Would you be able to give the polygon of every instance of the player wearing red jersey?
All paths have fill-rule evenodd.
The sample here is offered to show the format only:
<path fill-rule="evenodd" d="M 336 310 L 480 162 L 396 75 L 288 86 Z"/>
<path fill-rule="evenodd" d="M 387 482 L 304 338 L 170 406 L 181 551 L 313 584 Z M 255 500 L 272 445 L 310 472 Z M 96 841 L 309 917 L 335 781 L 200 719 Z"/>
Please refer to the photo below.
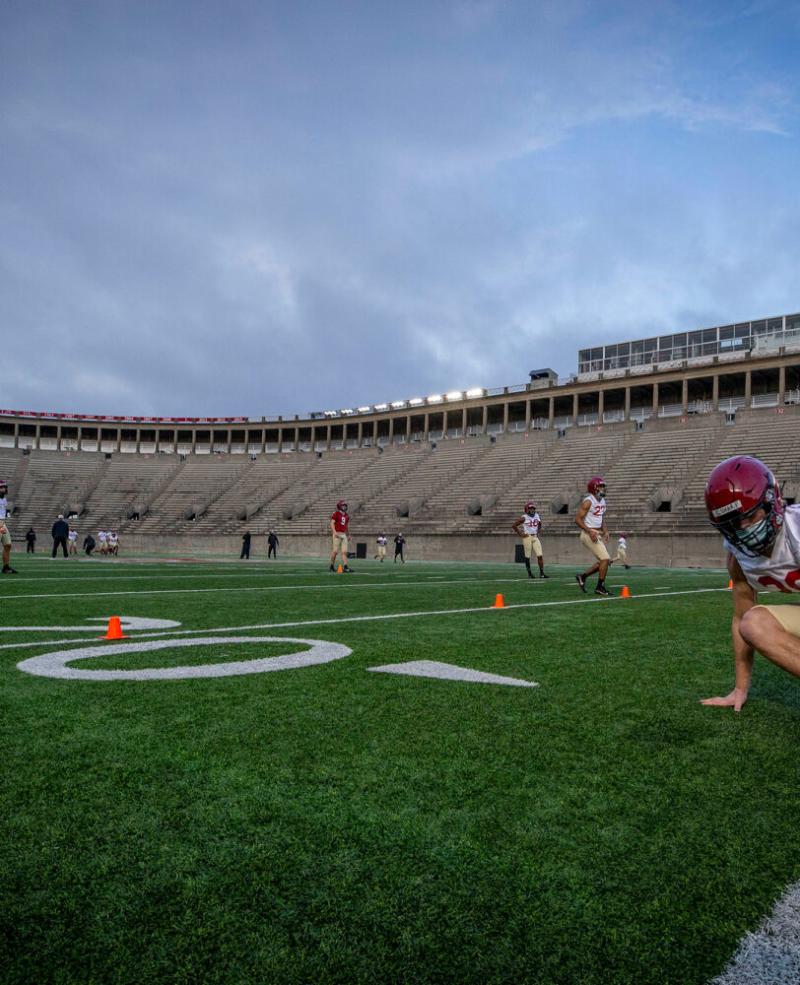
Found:
<path fill-rule="evenodd" d="M 347 502 L 341 500 L 336 504 L 336 508 L 330 519 L 330 528 L 332 536 L 332 551 L 329 571 L 335 571 L 336 554 L 341 554 L 343 571 L 348 573 L 352 570 L 348 567 L 348 548 L 349 518 Z"/>

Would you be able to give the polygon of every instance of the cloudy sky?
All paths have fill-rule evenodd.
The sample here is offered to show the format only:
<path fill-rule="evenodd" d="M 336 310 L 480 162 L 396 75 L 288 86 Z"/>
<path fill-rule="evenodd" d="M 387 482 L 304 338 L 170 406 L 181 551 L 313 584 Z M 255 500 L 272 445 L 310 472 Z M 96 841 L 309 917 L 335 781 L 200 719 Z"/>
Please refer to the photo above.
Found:
<path fill-rule="evenodd" d="M 575 370 L 578 347 L 800 310 L 800 3 L 763 0 L 592 2 L 588 0 L 293 0 L 0 0 L 0 327 L 3 355 L 0 407 L 156 415 L 290 414 L 526 380 L 528 370 L 550 365 L 563 375 Z"/>

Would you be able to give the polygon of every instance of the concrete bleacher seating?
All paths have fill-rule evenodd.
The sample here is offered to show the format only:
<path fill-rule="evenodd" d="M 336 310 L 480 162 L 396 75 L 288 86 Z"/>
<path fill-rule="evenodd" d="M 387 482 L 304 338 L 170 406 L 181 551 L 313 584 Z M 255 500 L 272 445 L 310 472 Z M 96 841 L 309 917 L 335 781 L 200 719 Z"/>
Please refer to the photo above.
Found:
<path fill-rule="evenodd" d="M 80 534 L 105 528 L 149 536 L 236 535 L 248 528 L 258 535 L 273 527 L 285 534 L 314 538 L 327 532 L 330 515 L 339 498 L 350 503 L 355 539 L 370 539 L 380 530 L 402 529 L 406 535 L 506 535 L 528 498 L 537 502 L 544 521 L 543 536 L 574 534 L 574 511 L 591 473 L 603 473 L 609 486 L 609 528 L 635 534 L 708 533 L 703 497 L 704 482 L 714 465 L 730 455 L 748 453 L 765 459 L 780 480 L 800 486 L 800 409 L 740 411 L 734 424 L 726 424 L 723 416 L 658 421 L 638 432 L 627 425 L 568 429 L 564 436 L 548 431 L 449 439 L 434 444 L 415 442 L 378 448 L 258 456 L 125 454 L 108 458 L 100 453 L 0 449 L 0 475 L 9 481 L 13 535 L 20 539 L 29 525 L 46 534 L 58 512 L 71 506 L 82 511 L 76 523 Z M 655 512 L 661 496 L 671 501 L 671 512 Z M 129 519 L 135 508 L 142 517 Z"/>

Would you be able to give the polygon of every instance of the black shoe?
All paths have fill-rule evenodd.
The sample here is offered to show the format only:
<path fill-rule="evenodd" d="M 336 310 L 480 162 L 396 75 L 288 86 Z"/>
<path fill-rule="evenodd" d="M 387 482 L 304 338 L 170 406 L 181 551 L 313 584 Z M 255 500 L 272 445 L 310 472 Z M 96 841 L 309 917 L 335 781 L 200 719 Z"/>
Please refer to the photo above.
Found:
<path fill-rule="evenodd" d="M 543 571 L 540 575 L 540 578 L 543 579 L 549 579 L 550 576 L 546 575 Z"/>
<path fill-rule="evenodd" d="M 626 570 L 629 570 L 631 566 L 627 564 L 624 565 L 624 566 Z"/>
<path fill-rule="evenodd" d="M 529 578 L 533 579 L 535 577 L 530 571 L 526 573 L 528 577 Z"/>
<path fill-rule="evenodd" d="M 334 572 L 334 574 L 336 569 L 335 569 L 334 565 L 331 564 L 329 568 L 329 571 Z"/>
<path fill-rule="evenodd" d="M 609 597 L 613 595 L 603 584 L 598 584 L 595 589 L 595 594 Z"/>
<path fill-rule="evenodd" d="M 2 569 L 2 574 L 14 574 L 18 573 L 16 569 L 14 569 L 9 565 L 5 565 Z"/>
<path fill-rule="evenodd" d="M 576 574 L 576 580 L 579 586 L 584 593 L 586 593 L 585 583 L 586 579 L 584 575 L 579 573 L 580 574 Z"/>
<path fill-rule="evenodd" d="M 347 566 L 344 566 L 343 568 L 343 572 L 346 573 L 352 573 L 352 569 Z"/>

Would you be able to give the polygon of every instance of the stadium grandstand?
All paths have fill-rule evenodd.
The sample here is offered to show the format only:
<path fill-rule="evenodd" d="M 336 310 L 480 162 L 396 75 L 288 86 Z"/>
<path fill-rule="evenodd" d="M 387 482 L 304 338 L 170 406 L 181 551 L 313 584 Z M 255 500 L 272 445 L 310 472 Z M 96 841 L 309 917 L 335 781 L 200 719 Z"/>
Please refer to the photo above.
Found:
<path fill-rule="evenodd" d="M 291 417 L 155 418 L 0 410 L 0 471 L 9 483 L 16 539 L 30 526 L 47 530 L 58 512 L 71 516 L 82 531 L 112 528 L 121 532 L 128 551 L 155 548 L 234 552 L 246 527 L 256 536 L 278 528 L 284 551 L 300 555 L 324 555 L 331 507 L 342 497 L 350 504 L 354 541 L 371 544 L 378 531 L 402 529 L 417 559 L 511 559 L 515 541 L 509 526 L 525 501 L 534 497 L 543 517 L 548 557 L 557 563 L 576 557 L 573 515 L 589 474 L 601 472 L 608 482 L 609 527 L 635 537 L 638 562 L 682 566 L 720 563 L 721 539 L 709 530 L 702 497 L 705 478 L 719 460 L 736 453 L 756 453 L 773 467 L 790 503 L 800 490 L 800 313 L 581 350 L 576 373 L 563 379 L 550 370 L 532 370 L 528 383 L 451 392 Z"/>

